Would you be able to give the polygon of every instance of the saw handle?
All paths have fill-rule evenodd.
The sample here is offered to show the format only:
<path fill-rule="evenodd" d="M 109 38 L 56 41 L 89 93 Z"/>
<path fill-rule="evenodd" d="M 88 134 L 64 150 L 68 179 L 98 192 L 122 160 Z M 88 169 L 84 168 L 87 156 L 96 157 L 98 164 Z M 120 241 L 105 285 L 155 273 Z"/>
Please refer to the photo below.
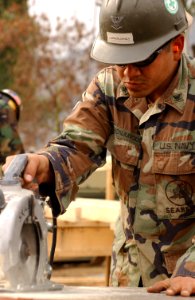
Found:
<path fill-rule="evenodd" d="M 20 177 L 21 177 L 22 173 L 24 170 L 27 164 L 28 160 L 28 156 L 25 154 L 20 154 L 15 156 L 8 167 L 4 173 L 3 180 L 7 181 L 5 182 L 12 181 L 13 181 Z"/>

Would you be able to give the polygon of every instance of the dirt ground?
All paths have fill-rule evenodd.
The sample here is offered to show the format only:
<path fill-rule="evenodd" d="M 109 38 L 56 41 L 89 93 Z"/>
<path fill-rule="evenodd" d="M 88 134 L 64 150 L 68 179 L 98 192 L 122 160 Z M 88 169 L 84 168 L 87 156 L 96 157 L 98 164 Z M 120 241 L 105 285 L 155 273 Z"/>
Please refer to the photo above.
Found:
<path fill-rule="evenodd" d="M 107 264 L 106 259 L 100 258 L 93 258 L 88 261 L 81 261 L 67 262 L 55 263 L 53 266 L 53 270 L 51 280 L 57 283 L 66 284 L 64 285 L 71 286 L 106 286 L 106 274 L 107 270 L 106 268 Z"/>

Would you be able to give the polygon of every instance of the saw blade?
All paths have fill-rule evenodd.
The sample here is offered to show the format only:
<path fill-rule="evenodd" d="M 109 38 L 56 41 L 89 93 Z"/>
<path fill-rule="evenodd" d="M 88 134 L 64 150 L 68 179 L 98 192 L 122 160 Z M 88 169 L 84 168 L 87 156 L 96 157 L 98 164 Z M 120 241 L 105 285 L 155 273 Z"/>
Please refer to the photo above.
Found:
<path fill-rule="evenodd" d="M 6 273 L 6 277 L 9 281 L 12 287 L 18 287 L 18 285 L 24 286 L 28 286 L 32 285 L 36 283 L 36 278 L 39 261 L 39 239 L 36 226 L 35 224 L 26 222 L 23 225 L 20 236 L 19 249 L 14 249 L 20 253 L 18 254 L 19 258 L 16 265 L 12 266 Z"/>
<path fill-rule="evenodd" d="M 10 282 L 10 288 L 24 290 L 32 290 L 35 286 L 39 287 L 48 286 L 48 275 L 52 271 L 48 261 L 48 255 L 47 238 L 48 228 L 44 218 L 42 202 L 35 198 L 33 192 L 28 190 L 23 189 L 20 187 L 3 189 L 6 205 L 0 215 L 0 249 L 1 267 L 3 275 Z"/>

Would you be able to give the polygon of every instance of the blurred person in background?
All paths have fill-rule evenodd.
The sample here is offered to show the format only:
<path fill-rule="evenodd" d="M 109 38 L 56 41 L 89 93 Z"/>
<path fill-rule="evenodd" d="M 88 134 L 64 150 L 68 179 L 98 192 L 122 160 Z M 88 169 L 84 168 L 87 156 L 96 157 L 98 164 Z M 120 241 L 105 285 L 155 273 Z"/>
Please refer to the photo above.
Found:
<path fill-rule="evenodd" d="M 24 153 L 24 149 L 23 144 L 18 131 L 18 124 L 20 117 L 21 104 L 21 100 L 17 93 L 12 90 L 8 89 L 4 89 L 0 91 L 0 170 L 5 161 L 6 157 L 9 155 L 19 154 Z"/>
<path fill-rule="evenodd" d="M 28 154 L 28 163 L 23 173 L 24 186 L 29 189 L 36 177 L 42 195 L 50 195 L 52 208 L 56 216 L 65 212 L 71 200 L 75 199 L 79 185 L 93 172 L 105 163 L 107 149 L 111 153 L 113 182 L 121 204 L 121 214 L 118 231 L 113 248 L 110 286 L 148 287 L 148 292 L 160 292 L 164 289 L 169 296 L 178 294 L 189 296 L 195 293 L 195 121 L 195 61 L 184 52 L 185 33 L 189 25 L 182 0 L 103 0 L 100 12 L 99 25 L 100 29 L 91 51 L 92 58 L 108 65 L 95 76 L 84 93 L 82 98 L 65 121 L 63 132 L 44 148 L 34 154 Z M 9 156 L 3 168 L 5 171 L 13 157 Z"/>

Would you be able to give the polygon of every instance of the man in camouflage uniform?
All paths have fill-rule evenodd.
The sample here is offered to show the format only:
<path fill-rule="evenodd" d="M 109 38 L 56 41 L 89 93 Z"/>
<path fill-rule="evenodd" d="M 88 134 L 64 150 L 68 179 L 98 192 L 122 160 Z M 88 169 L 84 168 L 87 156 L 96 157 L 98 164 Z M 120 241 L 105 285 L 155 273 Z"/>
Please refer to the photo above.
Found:
<path fill-rule="evenodd" d="M 118 224 L 118 235 L 113 247 L 111 278 L 111 286 L 137 286 L 142 284 L 147 287 L 149 292 L 159 292 L 164 289 L 168 295 L 180 294 L 187 297 L 195 292 L 195 184 L 195 61 L 183 53 L 185 31 L 188 25 L 182 1 L 178 0 L 117 0 L 104 0 L 100 12 L 100 33 L 93 46 L 91 56 L 96 60 L 110 64 L 96 75 L 83 94 L 83 99 L 78 103 L 64 123 L 63 133 L 36 154 L 28 154 L 28 162 L 24 174 L 25 187 L 29 187 L 35 177 L 40 185 L 40 192 L 52 195 L 51 204 L 56 215 L 65 212 L 68 205 L 75 197 L 79 185 L 97 168 L 105 162 L 107 149 L 112 155 L 112 165 L 113 183 L 121 202 L 121 214 Z M 11 159 L 10 157 L 3 169 L 6 169 Z"/>
<path fill-rule="evenodd" d="M 24 152 L 24 150 L 22 142 L 18 132 L 18 124 L 20 112 L 21 99 L 19 97 L 15 92 L 9 89 L 5 89 L 1 91 L 0 92 L 0 147 L 0 165 L 1 165 L 6 162 L 5 161 L 6 157 L 9 155 L 19 154 Z"/>
<path fill-rule="evenodd" d="M 18 124 L 20 116 L 21 100 L 19 96 L 13 90 L 7 89 L 3 89 L 0 93 L 0 117 L 1 121 L 0 132 L 0 166 L 4 163 L 7 156 L 17 154 L 24 153 L 24 147 L 18 132 Z"/>

